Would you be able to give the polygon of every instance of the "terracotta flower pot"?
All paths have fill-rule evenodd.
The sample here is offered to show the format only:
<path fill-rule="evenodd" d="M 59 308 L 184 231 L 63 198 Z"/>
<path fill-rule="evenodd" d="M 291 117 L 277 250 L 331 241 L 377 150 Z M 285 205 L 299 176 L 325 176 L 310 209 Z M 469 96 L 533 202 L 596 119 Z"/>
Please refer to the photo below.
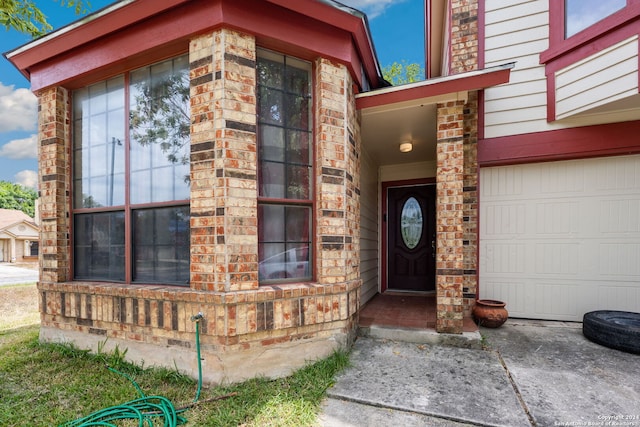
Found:
<path fill-rule="evenodd" d="M 472 312 L 474 320 L 478 325 L 490 328 L 495 328 L 499 327 L 505 323 L 508 317 L 508 312 L 505 307 L 506 305 L 504 302 L 495 300 L 484 300 L 477 300 Z"/>

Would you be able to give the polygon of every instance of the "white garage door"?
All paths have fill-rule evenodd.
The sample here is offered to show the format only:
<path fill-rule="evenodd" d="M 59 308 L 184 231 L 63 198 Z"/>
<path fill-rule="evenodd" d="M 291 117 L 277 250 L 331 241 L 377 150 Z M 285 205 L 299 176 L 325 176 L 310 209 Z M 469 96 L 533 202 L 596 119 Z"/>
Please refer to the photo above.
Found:
<path fill-rule="evenodd" d="M 640 312 L 640 155 L 488 168 L 481 169 L 480 179 L 480 297 L 505 301 L 511 317 L 580 321 L 585 312 L 602 309 L 613 309 Z"/>

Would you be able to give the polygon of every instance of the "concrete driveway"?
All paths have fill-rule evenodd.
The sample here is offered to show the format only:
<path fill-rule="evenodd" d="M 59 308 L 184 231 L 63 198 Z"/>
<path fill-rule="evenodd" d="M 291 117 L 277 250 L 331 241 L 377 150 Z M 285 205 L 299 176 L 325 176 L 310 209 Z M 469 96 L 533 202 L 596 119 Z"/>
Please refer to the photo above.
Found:
<path fill-rule="evenodd" d="M 32 283 L 38 281 L 39 277 L 38 270 L 34 270 L 26 268 L 19 267 L 13 264 L 4 262 L 0 262 L 0 286 L 13 284 Z"/>
<path fill-rule="evenodd" d="M 464 348 L 361 338 L 356 341 L 351 358 L 351 366 L 338 376 L 335 386 L 329 389 L 320 420 L 323 426 L 518 426 L 617 426 L 640 427 L 640 356 L 621 352 L 594 344 L 583 337 L 580 323 L 524 321 L 510 319 L 502 328 L 481 330 L 487 349 Z"/>

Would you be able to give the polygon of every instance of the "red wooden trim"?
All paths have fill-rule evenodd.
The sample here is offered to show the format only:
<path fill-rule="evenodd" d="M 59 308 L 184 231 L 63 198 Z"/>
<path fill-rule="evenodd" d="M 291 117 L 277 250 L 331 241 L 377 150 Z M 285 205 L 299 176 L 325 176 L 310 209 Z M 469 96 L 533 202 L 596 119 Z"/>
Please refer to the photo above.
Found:
<path fill-rule="evenodd" d="M 356 98 L 356 108 L 361 109 L 387 105 L 405 101 L 409 101 L 453 93 L 461 91 L 476 90 L 508 82 L 510 74 L 510 69 L 500 69 L 495 71 L 456 78 L 444 79 L 440 81 L 425 81 L 426 84 L 422 84 L 404 89 L 393 90 Z"/>
<path fill-rule="evenodd" d="M 300 14 L 308 16 L 346 31 L 350 33 L 356 42 L 357 50 L 363 59 L 364 69 L 370 82 L 373 87 L 378 87 L 381 78 L 372 40 L 364 17 L 360 17 L 345 12 L 321 2 L 314 2 L 283 0 L 267 0 L 270 2 L 294 11 Z M 355 76 L 360 74 L 360 68 L 356 68 Z M 295 39 L 300 43 L 299 36 L 296 35 Z"/>
<path fill-rule="evenodd" d="M 549 40 L 550 50 L 552 46 L 555 46 L 564 41 L 564 33 L 565 25 L 564 21 L 565 11 L 565 0 L 559 1 L 549 1 Z"/>
<path fill-rule="evenodd" d="M 476 273 L 475 272 L 476 285 L 475 300 L 480 299 L 480 255 L 480 234 L 481 208 L 480 210 L 481 202 L 481 190 L 480 169 L 478 166 L 476 169 L 476 201 L 477 199 L 476 218 L 476 247 L 475 251 L 476 261 L 475 267 Z"/>
<path fill-rule="evenodd" d="M 556 89 L 555 80 L 555 73 L 546 69 L 546 96 L 547 100 L 546 104 L 547 112 L 547 121 L 550 122 L 555 121 L 556 117 L 556 100 L 555 87 Z"/>
<path fill-rule="evenodd" d="M 432 184 L 436 183 L 436 178 L 421 178 L 417 179 L 392 181 L 383 182 L 381 186 L 382 195 L 381 200 L 381 227 L 380 227 L 382 236 L 381 241 L 381 263 L 380 292 L 383 293 L 386 291 L 388 285 L 387 280 L 387 235 L 388 231 L 387 220 L 387 192 L 388 188 Z"/>
<path fill-rule="evenodd" d="M 484 90 L 478 90 L 478 105 L 477 130 L 478 140 L 484 139 L 485 129 L 485 95 Z"/>
<path fill-rule="evenodd" d="M 565 6 L 564 1 L 550 2 L 550 48 L 540 54 L 540 62 L 545 64 L 547 92 L 547 121 L 551 122 L 556 120 L 555 72 L 603 50 L 613 45 L 640 33 L 640 0 L 628 0 L 627 7 L 607 17 L 575 35 L 565 40 L 564 36 L 565 26 L 564 20 L 565 12 Z"/>
<path fill-rule="evenodd" d="M 574 128 L 486 139 L 480 140 L 478 146 L 478 163 L 481 167 L 575 159 L 582 158 L 640 153 L 640 140 L 634 136 L 640 134 L 640 120 L 634 121 Z"/>
<path fill-rule="evenodd" d="M 256 42 L 261 46 L 304 59 L 313 60 L 320 56 L 345 64 L 349 69 L 355 81 L 362 87 L 362 72 L 363 66 L 372 85 L 377 88 L 379 68 L 364 20 L 319 2 L 308 1 L 292 4 L 283 0 L 260 1 L 256 0 L 235 1 L 221 0 L 210 2 L 188 2 L 184 0 L 158 0 L 158 2 L 135 2 L 55 37 L 10 56 L 11 60 L 20 71 L 31 78 L 33 91 L 49 86 L 72 83 L 74 88 L 188 51 L 189 38 L 223 25 L 256 36 Z"/>
<path fill-rule="evenodd" d="M 432 0 L 424 0 L 425 38 L 425 78 L 428 79 L 432 78 L 431 70 L 432 56 L 431 47 L 432 37 L 433 39 L 431 22 L 433 13 L 432 10 Z"/>
<path fill-rule="evenodd" d="M 640 3 L 636 0 L 629 0 L 626 7 L 596 23 L 566 40 L 564 38 L 564 1 L 551 2 L 550 13 L 550 48 L 540 54 L 540 63 L 547 64 L 553 62 L 556 70 L 570 65 L 622 40 L 640 32 L 638 24 L 640 20 Z"/>
<path fill-rule="evenodd" d="M 49 59 L 66 52 L 70 49 L 128 27 L 141 19 L 164 12 L 188 1 L 189 0 L 156 0 L 152 2 L 140 2 L 136 1 L 97 18 L 86 24 L 75 27 L 71 24 L 59 30 L 71 29 L 61 34 L 53 33 L 44 37 L 42 43 L 15 55 L 10 55 L 10 59 L 19 70 L 27 70 L 30 66 Z M 24 75 L 28 78 L 28 72 Z M 169 32 L 174 29 L 168 28 Z"/>

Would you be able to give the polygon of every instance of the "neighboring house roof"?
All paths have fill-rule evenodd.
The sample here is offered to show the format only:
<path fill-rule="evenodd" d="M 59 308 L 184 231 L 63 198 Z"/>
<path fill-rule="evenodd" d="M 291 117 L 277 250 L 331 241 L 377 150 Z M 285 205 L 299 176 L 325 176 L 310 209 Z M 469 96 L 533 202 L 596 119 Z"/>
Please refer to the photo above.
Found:
<path fill-rule="evenodd" d="M 16 224 L 22 222 L 24 222 L 33 227 L 37 228 L 37 226 L 32 218 L 23 212 L 18 210 L 8 209 L 0 209 L 0 231 L 3 231 Z"/>

